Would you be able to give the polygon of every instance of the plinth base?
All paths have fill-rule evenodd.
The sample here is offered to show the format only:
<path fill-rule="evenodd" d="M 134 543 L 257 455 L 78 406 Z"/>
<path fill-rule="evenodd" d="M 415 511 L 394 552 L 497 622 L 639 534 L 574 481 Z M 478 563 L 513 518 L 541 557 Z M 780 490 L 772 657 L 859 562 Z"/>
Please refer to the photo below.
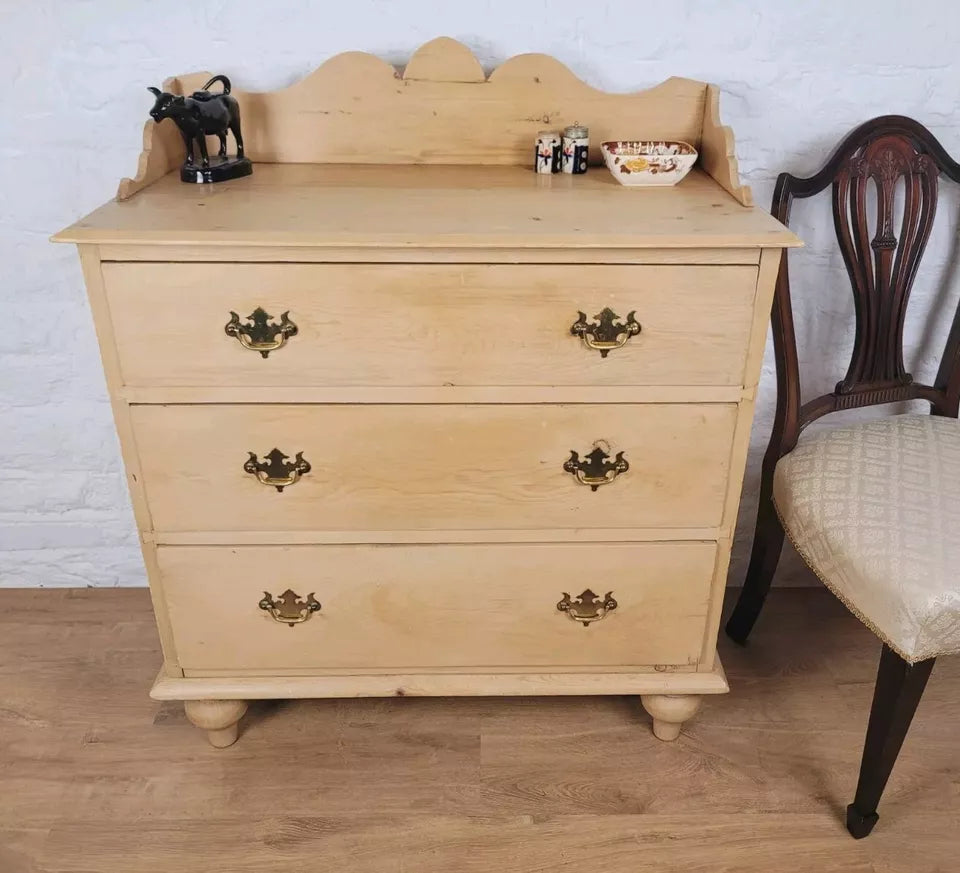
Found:
<path fill-rule="evenodd" d="M 252 174 L 252 163 L 247 157 L 227 157 L 211 156 L 209 160 L 209 166 L 203 167 L 198 163 L 181 165 L 180 174 L 181 181 L 188 183 L 214 183 L 247 176 Z"/>

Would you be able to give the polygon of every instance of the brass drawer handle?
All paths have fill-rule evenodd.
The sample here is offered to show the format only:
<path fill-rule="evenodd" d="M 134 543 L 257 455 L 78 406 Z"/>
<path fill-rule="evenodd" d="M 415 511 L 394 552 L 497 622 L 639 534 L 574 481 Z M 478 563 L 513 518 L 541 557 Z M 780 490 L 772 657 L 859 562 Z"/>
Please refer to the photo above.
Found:
<path fill-rule="evenodd" d="M 612 591 L 606 593 L 602 600 L 589 588 L 573 600 L 567 592 L 563 592 L 563 597 L 557 604 L 557 609 L 562 612 L 566 612 L 570 620 L 579 621 L 586 627 L 593 622 L 601 620 L 610 612 L 616 609 L 618 604 L 612 595 Z"/>
<path fill-rule="evenodd" d="M 278 448 L 274 448 L 261 462 L 255 452 L 249 452 L 249 457 L 242 467 L 244 471 L 255 476 L 259 482 L 265 485 L 275 487 L 278 492 L 282 492 L 284 488 L 294 484 L 305 474 L 311 471 L 311 464 L 304 459 L 302 451 L 297 453 L 293 462 L 282 452 Z"/>
<path fill-rule="evenodd" d="M 321 604 L 316 600 L 313 591 L 302 600 L 293 590 L 287 589 L 276 600 L 268 591 L 264 591 L 264 596 L 259 602 L 259 608 L 268 612 L 274 620 L 280 623 L 285 623 L 292 627 L 296 624 L 306 622 L 313 614 L 321 609 Z"/>
<path fill-rule="evenodd" d="M 604 308 L 601 312 L 594 316 L 595 322 L 588 322 L 584 312 L 578 312 L 578 320 L 570 327 L 570 333 L 581 338 L 584 345 L 589 349 L 599 351 L 602 358 L 606 358 L 610 351 L 624 346 L 630 338 L 641 332 L 641 325 L 635 320 L 635 311 L 630 311 L 625 321 L 621 321 L 619 316 L 609 308 Z"/>
<path fill-rule="evenodd" d="M 565 472 L 572 473 L 581 484 L 590 486 L 591 490 L 595 491 L 601 486 L 611 483 L 621 474 L 629 470 L 629 464 L 624 457 L 624 452 L 618 452 L 611 462 L 608 447 L 605 443 L 597 442 L 593 450 L 582 459 L 576 451 L 571 450 L 570 458 L 562 464 Z"/>
<path fill-rule="evenodd" d="M 273 317 L 259 306 L 247 318 L 247 324 L 241 324 L 239 315 L 231 310 L 231 319 L 224 327 L 225 333 L 236 338 L 244 348 L 259 352 L 263 358 L 268 358 L 269 352 L 279 349 L 285 344 L 288 337 L 295 336 L 298 332 L 298 326 L 289 319 L 289 311 L 283 312 L 279 324 L 268 323 Z"/>

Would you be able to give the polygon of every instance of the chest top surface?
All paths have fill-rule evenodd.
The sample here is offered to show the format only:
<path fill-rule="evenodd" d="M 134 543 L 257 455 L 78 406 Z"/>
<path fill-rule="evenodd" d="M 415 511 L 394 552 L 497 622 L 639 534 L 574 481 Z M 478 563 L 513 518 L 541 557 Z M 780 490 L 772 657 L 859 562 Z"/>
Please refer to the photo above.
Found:
<path fill-rule="evenodd" d="M 446 37 L 422 45 L 402 71 L 371 55 L 353 51 L 332 58 L 300 82 L 275 92 L 234 92 L 242 111 L 246 155 L 256 164 L 253 176 L 214 185 L 185 185 L 176 177 L 185 149 L 173 121 L 147 122 L 137 175 L 121 182 L 116 202 L 109 203 L 54 237 L 58 241 L 96 244 L 226 246 L 597 249 L 750 248 L 797 246 L 800 240 L 763 210 L 753 208 L 750 189 L 739 181 L 732 131 L 720 123 L 717 87 L 678 77 L 636 93 L 606 93 L 590 87 L 552 57 L 536 54 L 514 56 L 488 75 L 467 47 Z M 685 140 L 700 152 L 696 169 L 675 188 L 631 189 L 620 186 L 603 167 L 599 146 L 605 139 Z M 532 171 L 534 143 L 539 129 L 558 129 L 577 120 L 589 125 L 591 173 L 581 176 L 541 176 Z M 206 72 L 168 79 L 164 90 L 188 96 L 210 77 Z"/>
<path fill-rule="evenodd" d="M 304 246 L 410 246 L 582 248 L 741 247 L 793 245 L 797 238 L 763 210 L 743 206 L 699 168 L 676 187 L 638 190 L 621 187 L 603 167 L 581 176 L 541 176 L 523 167 L 481 166 L 259 164 L 253 176 L 216 185 L 186 186 L 172 172 L 129 200 L 108 203 L 57 236 L 58 240 L 82 243 L 192 244 Z"/>

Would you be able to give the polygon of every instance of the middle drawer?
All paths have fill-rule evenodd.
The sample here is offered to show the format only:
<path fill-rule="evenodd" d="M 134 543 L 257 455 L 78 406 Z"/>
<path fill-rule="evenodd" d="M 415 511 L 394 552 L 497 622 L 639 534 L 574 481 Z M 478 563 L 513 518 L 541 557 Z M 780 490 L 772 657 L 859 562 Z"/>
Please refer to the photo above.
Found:
<path fill-rule="evenodd" d="M 132 419 L 153 526 L 157 531 L 400 530 L 563 529 L 573 528 L 710 527 L 721 521 L 737 407 L 731 404 L 356 405 L 133 405 Z"/>

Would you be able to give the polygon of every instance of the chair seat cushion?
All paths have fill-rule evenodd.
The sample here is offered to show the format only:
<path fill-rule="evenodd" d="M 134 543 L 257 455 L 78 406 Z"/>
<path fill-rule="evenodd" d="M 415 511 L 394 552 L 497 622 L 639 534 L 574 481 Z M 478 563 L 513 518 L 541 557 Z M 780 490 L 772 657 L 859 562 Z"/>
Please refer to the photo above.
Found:
<path fill-rule="evenodd" d="M 900 415 L 802 437 L 797 447 L 777 463 L 774 479 L 774 502 L 786 532 L 803 558 L 822 580 L 867 626 L 910 663 L 943 654 L 960 652 L 960 424 L 956 420 L 922 414 Z"/>

